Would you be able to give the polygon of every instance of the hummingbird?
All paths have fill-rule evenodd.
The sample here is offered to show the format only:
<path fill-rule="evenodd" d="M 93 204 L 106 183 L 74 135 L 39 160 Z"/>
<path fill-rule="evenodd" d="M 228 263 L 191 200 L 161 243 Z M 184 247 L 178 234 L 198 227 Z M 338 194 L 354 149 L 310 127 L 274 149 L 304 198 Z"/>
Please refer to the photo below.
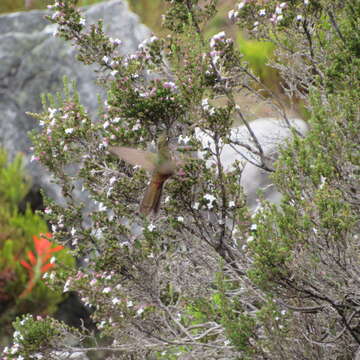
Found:
<path fill-rule="evenodd" d="M 157 214 L 159 210 L 162 191 L 165 181 L 173 175 L 174 175 L 180 163 L 172 158 L 167 138 L 165 135 L 160 135 L 158 142 L 158 152 L 156 153 L 128 147 L 114 146 L 109 147 L 110 152 L 130 164 L 139 166 L 148 171 L 152 174 L 150 182 L 146 190 L 140 206 L 140 213 L 146 216 L 152 213 Z"/>

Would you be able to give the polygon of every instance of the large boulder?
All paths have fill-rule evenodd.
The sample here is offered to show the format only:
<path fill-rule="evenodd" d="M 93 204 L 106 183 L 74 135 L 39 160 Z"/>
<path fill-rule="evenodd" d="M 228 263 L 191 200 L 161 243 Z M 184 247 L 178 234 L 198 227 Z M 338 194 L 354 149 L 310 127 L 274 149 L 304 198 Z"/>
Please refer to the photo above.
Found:
<path fill-rule="evenodd" d="M 243 170 L 241 180 L 241 184 L 244 190 L 249 208 L 254 213 L 258 209 L 259 203 L 259 191 L 263 192 L 264 199 L 276 204 L 280 203 L 281 195 L 272 182 L 269 176 L 273 167 L 273 163 L 277 159 L 278 155 L 279 146 L 284 145 L 285 141 L 291 138 L 294 131 L 300 134 L 305 135 L 308 129 L 307 125 L 303 120 L 294 118 L 290 120 L 288 124 L 276 118 L 260 118 L 252 121 L 249 125 L 259 144 L 260 144 L 266 158 L 265 167 L 261 168 L 261 159 L 247 148 L 250 147 L 256 150 L 255 142 L 247 127 L 244 125 L 233 128 L 230 136 L 233 141 L 243 145 L 234 145 L 224 144 L 220 158 L 223 166 L 226 171 L 230 171 L 237 160 L 243 163 Z M 210 147 L 212 151 L 215 151 L 215 147 L 211 138 L 200 131 L 197 135 L 201 141 L 204 147 Z M 209 161 L 209 166 L 211 166 L 211 161 Z"/>
<path fill-rule="evenodd" d="M 81 102 L 91 114 L 95 115 L 98 102 L 97 95 L 102 93 L 102 89 L 94 84 L 95 76 L 92 68 L 81 64 L 75 60 L 76 50 L 69 44 L 60 39 L 53 36 L 57 26 L 49 23 L 44 17 L 49 11 L 31 11 L 0 16 L 0 146 L 5 146 L 11 158 L 18 152 L 24 152 L 28 171 L 32 178 L 34 186 L 43 188 L 47 194 L 61 203 L 62 199 L 59 188 L 51 183 L 49 175 L 35 162 L 30 162 L 31 154 L 30 148 L 31 144 L 27 134 L 31 130 L 37 127 L 36 121 L 27 115 L 26 112 L 40 112 L 42 108 L 40 94 L 45 93 L 54 93 L 62 90 L 62 81 L 64 74 L 71 80 L 76 80 Z M 139 43 L 150 36 L 150 32 L 144 25 L 140 24 L 137 16 L 129 11 L 126 1 L 120 0 L 113 0 L 100 3 L 84 9 L 84 16 L 88 24 L 94 23 L 99 19 L 104 19 L 104 31 L 112 37 L 121 39 L 124 43 L 119 47 L 123 54 L 135 52 Z M 86 196 L 78 192 L 79 199 L 86 201 Z"/>

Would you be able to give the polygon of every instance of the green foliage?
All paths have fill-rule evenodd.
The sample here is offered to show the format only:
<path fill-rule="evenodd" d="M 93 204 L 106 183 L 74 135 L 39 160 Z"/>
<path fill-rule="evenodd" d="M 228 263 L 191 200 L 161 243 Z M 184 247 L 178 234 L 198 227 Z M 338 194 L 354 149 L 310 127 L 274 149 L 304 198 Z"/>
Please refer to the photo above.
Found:
<path fill-rule="evenodd" d="M 12 163 L 8 163 L 7 153 L 3 148 L 0 151 L 0 201 L 7 204 L 17 206 L 27 193 L 29 189 L 29 180 L 26 181 L 24 177 L 22 155 L 18 153 Z"/>
<path fill-rule="evenodd" d="M 28 203 L 24 213 L 19 212 L 18 208 L 30 187 L 23 168 L 23 160 L 19 153 L 12 162 L 8 162 L 6 151 L 1 149 L 0 156 L 0 227 L 1 231 L 0 238 L 0 280 L 1 284 L 0 295 L 0 301 L 3 310 L 0 316 L 0 324 L 4 329 L 4 333 L 9 332 L 9 327 L 15 316 L 28 312 L 39 314 L 52 313 L 56 308 L 56 303 L 60 301 L 61 292 L 52 290 L 42 281 L 37 284 L 29 296 L 23 299 L 18 298 L 26 286 L 29 280 L 26 269 L 20 264 L 20 260 L 25 259 L 28 250 L 33 250 L 33 243 L 32 236 L 47 232 L 47 224 L 41 216 L 32 212 Z M 63 251 L 57 257 L 58 263 L 70 268 L 74 267 L 74 260 L 68 251 Z"/>
<path fill-rule="evenodd" d="M 81 105 L 75 89 L 55 98 L 45 99 L 43 113 L 32 115 L 43 122 L 40 134 L 32 134 L 35 150 L 41 161 L 55 176 L 67 200 L 65 209 L 49 201 L 48 219 L 56 229 L 55 238 L 64 243 L 71 241 L 80 257 L 86 258 L 86 267 L 67 280 L 66 287 L 80 291 L 84 303 L 96 305 L 93 317 L 100 331 L 116 340 L 107 348 L 115 353 L 120 350 L 133 359 L 151 358 L 242 359 L 350 359 L 358 349 L 359 308 L 358 265 L 360 260 L 358 240 L 359 226 L 359 88 L 356 35 L 349 42 L 343 40 L 360 30 L 355 1 L 333 3 L 296 0 L 280 4 L 276 1 L 244 2 L 235 20 L 261 43 L 241 43 L 240 52 L 223 31 L 210 38 L 203 33 L 216 14 L 216 1 L 201 2 L 196 0 L 170 1 L 165 23 L 172 34 L 163 39 L 152 37 L 131 56 L 120 56 L 114 43 L 103 32 L 102 21 L 87 30 L 80 21 L 80 14 L 70 1 L 56 5 L 54 10 L 62 13 L 61 18 L 48 18 L 58 24 L 60 36 L 80 47 L 80 59 L 87 64 L 98 64 L 101 82 L 109 95 L 97 119 L 92 120 Z M 282 74 L 285 88 L 289 94 L 303 98 L 310 115 L 310 130 L 306 137 L 292 131 L 293 138 L 282 146 L 272 179 L 284 196 L 279 207 L 263 201 L 257 212 L 250 215 L 240 185 L 243 172 L 238 161 L 231 170 L 224 169 L 220 153 L 225 142 L 240 152 L 245 147 L 257 165 L 268 172 L 267 156 L 251 134 L 251 123 L 236 100 L 239 92 L 263 99 L 264 77 L 260 70 L 274 45 L 276 68 Z M 189 159 L 179 150 L 181 171 L 164 185 L 165 198 L 158 216 L 145 217 L 136 210 L 146 185 L 147 174 L 138 167 L 152 156 L 142 150 L 150 143 L 156 145 L 164 132 L 169 139 L 169 147 L 187 143 L 190 152 L 200 151 L 203 157 Z M 80 181 L 98 206 L 85 215 L 74 197 L 75 184 Z M 137 146 L 137 160 L 125 162 L 110 155 L 107 146 Z M 229 136 L 235 120 L 240 118 L 254 141 L 245 144 Z M 267 95 L 284 122 L 288 121 L 282 99 L 268 91 Z M 81 170 L 67 171 L 75 163 L 81 164 Z M 211 140 L 213 145 L 200 138 L 202 132 Z M 162 185 L 152 174 L 153 184 Z"/>
<path fill-rule="evenodd" d="M 51 0 L 32 0 L 31 2 L 31 6 L 28 10 L 25 7 L 26 0 L 2 0 L 0 4 L 0 14 L 2 13 L 6 13 L 22 11 L 36 9 L 45 9 L 47 5 L 51 5 L 55 2 Z M 80 6 L 87 6 L 100 2 L 105 1 L 103 0 L 78 0 L 79 7 Z"/>
<path fill-rule="evenodd" d="M 14 344 L 11 351 L 6 347 L 4 351 L 4 355 L 6 354 L 8 359 L 29 359 L 33 357 L 31 355 L 39 349 L 46 353 L 48 347 L 49 349 L 51 344 L 55 344 L 70 330 L 67 326 L 49 317 L 44 318 L 38 317 L 36 318 L 30 314 L 27 314 L 19 317 L 12 323 L 15 331 L 14 336 Z M 50 359 L 50 354 L 48 354 L 48 355 Z"/>
<path fill-rule="evenodd" d="M 250 66 L 255 73 L 264 81 L 268 81 L 269 85 L 274 79 L 274 70 L 267 65 L 270 59 L 272 58 L 275 47 L 273 43 L 269 42 L 252 40 L 246 40 L 242 34 L 238 34 L 237 39 L 237 43 L 240 51 L 244 56 L 245 61 L 249 62 Z M 271 79 L 268 78 L 271 77 Z"/>

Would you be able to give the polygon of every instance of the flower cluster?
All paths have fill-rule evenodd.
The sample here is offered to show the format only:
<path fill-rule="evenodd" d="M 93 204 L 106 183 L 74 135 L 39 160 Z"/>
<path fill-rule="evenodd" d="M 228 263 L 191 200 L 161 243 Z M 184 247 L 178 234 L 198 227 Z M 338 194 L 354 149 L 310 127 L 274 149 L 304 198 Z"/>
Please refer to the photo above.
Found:
<path fill-rule="evenodd" d="M 229 11 L 228 15 L 229 21 L 236 22 L 241 19 L 244 15 L 251 13 L 252 19 L 256 19 L 253 23 L 253 31 L 257 31 L 262 23 L 269 22 L 274 25 L 281 25 L 285 19 L 287 15 L 286 10 L 291 8 L 295 11 L 301 11 L 301 7 L 299 8 L 295 7 L 291 2 L 283 1 L 282 2 L 276 1 L 268 1 L 262 4 L 262 5 L 255 1 L 251 0 L 244 0 L 238 4 L 235 8 Z M 296 21 L 300 22 L 303 18 L 303 15 L 301 13 L 297 13 L 295 17 Z M 303 6 L 306 7 L 310 4 L 310 0 L 303 0 Z M 292 17 L 293 13 L 289 11 L 289 16 Z"/>

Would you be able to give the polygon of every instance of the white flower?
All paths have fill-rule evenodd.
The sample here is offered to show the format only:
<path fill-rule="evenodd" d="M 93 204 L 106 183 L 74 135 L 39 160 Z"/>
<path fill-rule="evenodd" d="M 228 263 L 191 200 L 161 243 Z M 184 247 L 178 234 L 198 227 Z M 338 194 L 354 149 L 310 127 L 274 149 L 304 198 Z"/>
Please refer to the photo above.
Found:
<path fill-rule="evenodd" d="M 103 128 L 105 129 L 109 127 L 110 126 L 110 122 L 109 121 L 105 121 L 104 125 L 103 123 Z"/>
<path fill-rule="evenodd" d="M 120 118 L 118 117 L 115 118 L 110 121 L 115 124 L 120 122 Z"/>
<path fill-rule="evenodd" d="M 199 202 L 195 202 L 193 206 L 194 209 L 197 210 L 199 209 L 199 204 L 200 206 Z"/>
<path fill-rule="evenodd" d="M 266 10 L 265 9 L 261 9 L 259 12 L 259 16 L 265 16 L 266 14 Z"/>
<path fill-rule="evenodd" d="M 215 46 L 216 42 L 217 42 L 224 39 L 225 37 L 225 33 L 226 32 L 222 31 L 218 33 L 213 36 L 210 40 L 210 46 L 213 47 Z"/>
<path fill-rule="evenodd" d="M 72 227 L 70 232 L 73 237 L 76 233 L 76 229 L 73 227 Z"/>
<path fill-rule="evenodd" d="M 57 109 L 52 108 L 48 108 L 49 115 L 50 119 L 51 117 L 52 119 L 57 111 Z"/>
<path fill-rule="evenodd" d="M 86 19 L 84 18 L 80 18 L 79 24 L 80 24 L 84 26 L 85 26 L 86 22 Z"/>
<path fill-rule="evenodd" d="M 302 15 L 297 15 L 296 19 L 297 21 L 301 21 L 303 19 Z"/>
<path fill-rule="evenodd" d="M 324 186 L 326 182 L 326 177 L 323 177 L 321 174 L 319 189 L 322 189 Z"/>
<path fill-rule="evenodd" d="M 286 2 L 283 2 L 278 6 L 283 9 L 284 8 L 288 5 L 287 4 Z"/>
<path fill-rule="evenodd" d="M 253 27 L 257 27 L 259 24 L 259 23 L 257 20 L 256 23 L 255 21 L 253 25 L 255 26 Z"/>
<path fill-rule="evenodd" d="M 140 129 L 141 127 L 140 121 L 137 121 L 132 128 L 133 131 L 136 131 Z"/>
<path fill-rule="evenodd" d="M 121 301 L 119 298 L 116 297 L 112 299 L 112 303 L 115 305 L 119 304 Z"/>
<path fill-rule="evenodd" d="M 112 72 L 111 70 L 111 75 L 114 76 L 118 73 L 118 70 L 113 70 Z"/>
<path fill-rule="evenodd" d="M 308 5 L 309 4 L 309 0 L 304 0 L 304 5 Z"/>
<path fill-rule="evenodd" d="M 114 176 L 110 178 L 109 183 L 111 186 L 115 183 L 117 179 L 116 176 Z"/>
<path fill-rule="evenodd" d="M 130 300 L 128 301 L 127 302 L 127 307 L 129 307 L 129 308 L 133 306 L 133 302 Z"/>
<path fill-rule="evenodd" d="M 178 222 L 184 222 L 184 218 L 182 216 L 178 216 L 177 219 Z"/>
<path fill-rule="evenodd" d="M 19 344 L 15 343 L 11 348 L 10 352 L 12 353 L 10 354 L 16 354 L 18 352 L 19 348 Z"/>
<path fill-rule="evenodd" d="M 142 41 L 138 46 L 139 51 L 140 50 L 143 50 L 146 46 L 149 41 L 149 39 L 146 39 Z"/>
<path fill-rule="evenodd" d="M 283 315 L 285 315 L 287 311 L 285 310 L 281 310 L 281 315 L 285 316 Z"/>
<path fill-rule="evenodd" d="M 279 15 L 276 20 L 278 21 L 276 22 L 281 22 L 279 21 L 283 20 L 283 15 Z"/>
<path fill-rule="evenodd" d="M 74 129 L 72 128 L 67 128 L 66 130 L 65 128 L 65 133 L 68 134 L 72 134 L 74 131 Z"/>
<path fill-rule="evenodd" d="M 151 232 L 157 227 L 151 223 L 147 226 L 147 229 Z"/>
<path fill-rule="evenodd" d="M 278 6 L 277 5 L 275 12 L 275 13 L 279 15 L 280 14 L 282 13 L 282 8 Z"/>
<path fill-rule="evenodd" d="M 253 241 L 255 239 L 253 238 L 255 237 L 252 236 L 248 237 L 246 241 L 248 242 L 246 243 L 249 243 Z"/>
<path fill-rule="evenodd" d="M 233 9 L 228 12 L 228 16 L 229 20 L 233 21 L 234 20 L 235 20 L 238 15 L 238 11 L 236 11 Z"/>
<path fill-rule="evenodd" d="M 178 138 L 178 141 L 179 143 L 184 142 L 182 143 L 187 144 L 191 139 L 191 137 L 187 136 L 180 135 Z"/>
<path fill-rule="evenodd" d="M 216 197 L 211 194 L 208 194 L 204 195 L 204 198 L 210 202 L 207 205 L 208 209 L 212 209 L 214 205 L 213 204 L 213 203 L 216 199 Z"/>
<path fill-rule="evenodd" d="M 51 272 L 49 277 L 51 281 L 52 279 L 52 282 L 55 278 L 55 274 L 56 276 L 55 272 Z"/>
<path fill-rule="evenodd" d="M 105 64 L 107 64 L 109 61 L 110 60 L 108 56 L 103 56 L 103 58 L 102 59 Z"/>
<path fill-rule="evenodd" d="M 208 110 L 209 106 L 209 103 L 207 98 L 206 98 L 204 99 L 203 99 L 201 103 L 202 107 L 205 111 Z"/>
<path fill-rule="evenodd" d="M 34 358 L 37 359 L 43 359 L 44 358 L 42 354 L 38 353 L 31 356 Z"/>
<path fill-rule="evenodd" d="M 177 87 L 175 83 L 170 81 L 166 81 L 168 82 L 164 82 L 163 85 L 164 88 L 175 89 L 177 89 Z"/>
<path fill-rule="evenodd" d="M 144 311 L 144 308 L 140 307 L 137 311 L 137 313 L 136 311 L 137 315 L 141 315 Z"/>
<path fill-rule="evenodd" d="M 70 285 L 70 280 L 68 279 L 65 284 L 64 287 L 63 292 L 65 292 L 69 291 Z"/>
<path fill-rule="evenodd" d="M 112 289 L 109 287 L 107 287 L 103 289 L 102 293 L 106 294 L 111 292 Z"/>
<path fill-rule="evenodd" d="M 56 258 L 53 256 L 52 258 L 51 256 L 50 263 L 53 264 L 56 262 Z"/>
<path fill-rule="evenodd" d="M 23 339 L 23 337 L 19 331 L 15 331 L 13 334 L 13 336 L 15 340 L 19 340 Z"/>
<path fill-rule="evenodd" d="M 254 231 L 257 229 L 257 224 L 252 224 L 250 228 L 253 232 Z"/>
<path fill-rule="evenodd" d="M 246 5 L 246 1 L 242 1 L 242 2 L 238 4 L 238 9 L 240 10 Z"/>
<path fill-rule="evenodd" d="M 123 42 L 119 39 L 118 38 L 114 39 L 110 37 L 109 40 L 112 44 L 119 45 L 123 44 L 121 43 Z"/>
<path fill-rule="evenodd" d="M 155 41 L 158 40 L 158 37 L 154 36 L 152 36 L 149 40 L 150 44 L 151 43 Z"/>
<path fill-rule="evenodd" d="M 230 208 L 235 207 L 235 202 L 234 201 L 230 201 L 229 204 L 229 206 Z"/>
<path fill-rule="evenodd" d="M 60 13 L 61 12 L 57 11 L 53 13 L 51 17 L 52 19 L 56 19 L 60 14 Z"/>
<path fill-rule="evenodd" d="M 101 323 L 97 325 L 98 329 L 103 329 L 105 327 L 106 323 L 106 321 L 101 321 Z"/>
<path fill-rule="evenodd" d="M 107 209 L 107 208 L 101 201 L 98 205 L 99 211 L 106 211 Z"/>

